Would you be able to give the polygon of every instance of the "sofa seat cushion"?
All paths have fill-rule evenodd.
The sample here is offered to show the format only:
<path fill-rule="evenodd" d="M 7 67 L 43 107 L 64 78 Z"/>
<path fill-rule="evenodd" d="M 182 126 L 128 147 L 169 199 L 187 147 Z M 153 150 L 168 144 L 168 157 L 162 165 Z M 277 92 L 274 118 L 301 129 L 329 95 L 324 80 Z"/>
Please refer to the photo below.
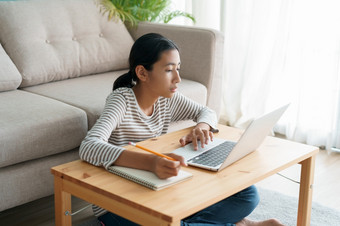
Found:
<path fill-rule="evenodd" d="M 0 42 L 24 78 L 20 87 L 24 87 L 97 73 L 128 68 L 128 55 L 133 44 L 133 40 L 122 21 L 108 21 L 107 16 L 102 15 L 100 8 L 93 0 L 60 0 L 56 1 L 36 0 L 28 1 L 0 1 Z"/>
<path fill-rule="evenodd" d="M 53 176 L 50 169 L 55 166 L 78 159 L 79 159 L 79 149 L 74 149 L 67 152 L 49 156 L 6 167 L 0 168 L 0 208 L 0 212 L 7 209 L 44 197 L 54 194 L 54 189 Z M 52 224 L 40 224 L 36 221 L 29 220 L 30 224 L 23 220 L 22 219 L 21 224 L 17 221 L 16 223 L 9 223 L 2 222 L 2 225 L 20 225 L 24 226 L 33 225 L 54 225 Z M 50 208 L 50 203 L 46 203 L 39 208 Z M 4 215 L 2 215 L 2 219 L 6 219 Z"/>
<path fill-rule="evenodd" d="M 127 71 L 125 70 L 121 71 L 111 72 L 71 79 L 50 83 L 24 88 L 24 90 L 30 92 L 49 97 L 66 103 L 82 109 L 87 113 L 89 129 L 91 128 L 99 117 L 103 110 L 107 96 L 111 93 L 114 81 L 121 75 Z M 194 100 L 206 106 L 207 92 L 207 88 L 200 83 L 184 79 L 183 79 L 182 80 L 178 87 L 180 92 Z"/>
<path fill-rule="evenodd" d="M 87 115 L 89 129 L 92 127 L 100 115 L 104 107 L 106 98 L 110 93 L 112 91 L 113 83 L 118 76 L 126 72 L 125 69 L 124 71 L 110 72 L 88 76 L 71 79 L 55 82 L 34 86 L 23 88 L 23 90 L 45 96 L 63 102 L 81 109 L 85 111 Z"/>
<path fill-rule="evenodd" d="M 87 132 L 87 124 L 86 113 L 82 110 L 58 101 L 31 93 L 19 90 L 2 92 L 0 96 L 0 163 L 0 167 L 2 167 L 58 153 L 64 152 L 79 146 L 82 140 L 85 136 Z"/>
<path fill-rule="evenodd" d="M 19 72 L 16 67 L 7 54 L 3 48 L 1 44 L 0 45 L 0 63 L 1 61 L 0 68 L 0 92 L 5 91 L 13 90 L 19 87 L 20 84 L 22 80 L 22 78 Z"/>

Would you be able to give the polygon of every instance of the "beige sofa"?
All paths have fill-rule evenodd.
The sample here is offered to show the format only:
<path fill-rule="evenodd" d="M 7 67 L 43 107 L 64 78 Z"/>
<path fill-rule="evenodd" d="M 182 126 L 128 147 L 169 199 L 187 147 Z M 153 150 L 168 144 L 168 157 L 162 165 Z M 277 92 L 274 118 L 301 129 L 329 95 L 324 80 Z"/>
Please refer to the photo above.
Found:
<path fill-rule="evenodd" d="M 182 82 L 179 87 L 180 91 L 195 100 L 210 107 L 218 112 L 220 108 L 223 37 L 219 32 L 213 30 L 181 26 L 147 23 L 140 23 L 137 29 L 128 29 L 120 22 L 109 21 L 100 13 L 97 5 L 91 0 L 30 0 L 22 1 L 0 2 L 0 174 L 0 211 L 53 194 L 53 178 L 49 170 L 53 166 L 78 159 L 78 147 L 88 131 L 96 121 L 102 111 L 107 95 L 111 92 L 113 82 L 118 76 L 127 71 L 129 51 L 135 39 L 146 32 L 158 32 L 175 41 L 181 49 L 181 70 Z M 172 126 L 171 131 L 190 124 L 185 122 Z"/>

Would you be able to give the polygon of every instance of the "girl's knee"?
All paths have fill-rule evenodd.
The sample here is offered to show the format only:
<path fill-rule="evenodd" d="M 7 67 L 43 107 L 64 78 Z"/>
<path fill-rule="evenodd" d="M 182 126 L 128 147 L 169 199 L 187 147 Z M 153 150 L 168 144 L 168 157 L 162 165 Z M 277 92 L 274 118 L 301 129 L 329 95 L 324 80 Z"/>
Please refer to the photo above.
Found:
<path fill-rule="evenodd" d="M 248 202 L 251 207 L 251 208 L 255 209 L 255 207 L 259 204 L 260 198 L 257 188 L 253 185 L 247 188 L 242 191 L 241 192 L 244 199 Z"/>

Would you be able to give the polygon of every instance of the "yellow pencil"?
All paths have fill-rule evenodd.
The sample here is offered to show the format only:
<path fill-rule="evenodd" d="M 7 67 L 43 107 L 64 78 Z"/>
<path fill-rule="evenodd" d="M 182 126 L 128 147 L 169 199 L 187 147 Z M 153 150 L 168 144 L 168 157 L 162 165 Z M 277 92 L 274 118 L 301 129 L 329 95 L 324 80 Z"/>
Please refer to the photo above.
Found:
<path fill-rule="evenodd" d="M 170 157 L 157 152 L 151 150 L 141 146 L 135 143 L 131 142 L 129 142 L 129 144 L 136 147 L 149 152 L 159 156 L 162 157 L 166 158 L 173 161 L 179 161 L 175 159 Z"/>

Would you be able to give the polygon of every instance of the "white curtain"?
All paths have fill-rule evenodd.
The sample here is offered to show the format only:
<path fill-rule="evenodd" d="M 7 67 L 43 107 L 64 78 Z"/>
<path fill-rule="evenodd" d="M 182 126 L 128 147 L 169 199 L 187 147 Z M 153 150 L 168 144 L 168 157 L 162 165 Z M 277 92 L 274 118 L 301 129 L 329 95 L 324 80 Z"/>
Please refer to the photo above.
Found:
<path fill-rule="evenodd" d="M 220 121 L 229 125 L 243 128 L 247 126 L 252 119 L 286 103 L 292 103 L 275 128 L 275 132 L 285 135 L 289 139 L 317 146 L 325 146 L 329 151 L 333 147 L 340 147 L 340 115 L 339 106 L 340 96 L 339 92 L 340 82 L 340 0 L 222 0 L 218 1 L 198 0 L 186 1 L 184 10 L 190 10 L 198 20 L 197 26 L 209 27 L 221 30 L 225 35 L 225 71 L 223 103 L 224 104 Z"/>

